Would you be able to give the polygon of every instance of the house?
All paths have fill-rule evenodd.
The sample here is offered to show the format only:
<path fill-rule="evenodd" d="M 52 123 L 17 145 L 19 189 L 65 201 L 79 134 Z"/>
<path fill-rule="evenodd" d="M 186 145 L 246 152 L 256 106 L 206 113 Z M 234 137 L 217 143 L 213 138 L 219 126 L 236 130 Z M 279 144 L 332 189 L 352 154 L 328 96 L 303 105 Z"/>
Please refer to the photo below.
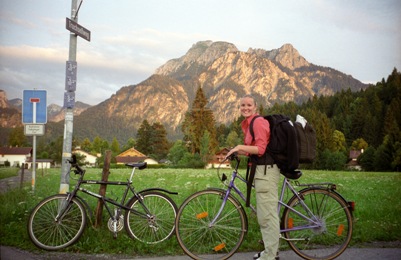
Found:
<path fill-rule="evenodd" d="M 229 160 L 227 160 L 222 164 L 221 164 L 225 159 L 226 156 L 230 150 L 227 148 L 225 148 L 216 153 L 208 163 L 206 166 L 207 169 L 214 168 L 231 168 L 231 165 Z"/>
<path fill-rule="evenodd" d="M 135 163 L 138 162 L 146 162 L 149 164 L 158 164 L 158 162 L 150 158 L 138 151 L 133 147 L 123 152 L 116 156 L 116 160 L 117 164 Z"/>
<path fill-rule="evenodd" d="M 85 157 L 85 164 L 88 165 L 92 166 L 96 166 L 97 158 L 101 157 L 100 156 L 100 154 L 95 155 L 88 153 L 87 152 L 82 150 L 78 147 L 76 149 L 71 152 L 74 154 L 79 154 L 77 155 Z"/>
<path fill-rule="evenodd" d="M 20 166 L 23 164 L 21 163 L 26 163 L 32 156 L 32 151 L 33 151 L 32 147 L 0 147 L 0 164 L 1 166 L 5 166 L 7 161 L 8 162 L 10 166 L 15 167 Z"/>
<path fill-rule="evenodd" d="M 53 165 L 53 160 L 51 159 L 36 159 L 35 162 L 36 166 L 35 169 L 47 169 L 51 168 L 52 163 Z M 26 169 L 31 169 L 32 167 L 32 157 L 26 161 Z"/>
<path fill-rule="evenodd" d="M 362 167 L 358 164 L 357 159 L 364 151 L 363 149 L 359 150 L 351 150 L 349 154 L 349 160 L 347 164 L 347 166 L 349 169 L 358 170 L 362 170 Z"/>

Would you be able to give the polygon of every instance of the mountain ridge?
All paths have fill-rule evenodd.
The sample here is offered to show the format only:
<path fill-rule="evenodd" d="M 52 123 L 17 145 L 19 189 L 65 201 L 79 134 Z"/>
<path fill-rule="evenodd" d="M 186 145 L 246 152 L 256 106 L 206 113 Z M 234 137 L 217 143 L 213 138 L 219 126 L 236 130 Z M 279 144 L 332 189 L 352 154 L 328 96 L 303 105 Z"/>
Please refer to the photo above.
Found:
<path fill-rule="evenodd" d="M 234 44 L 226 42 L 201 41 L 196 43 L 181 57 L 172 59 L 156 69 L 154 74 L 138 84 L 134 85 L 123 86 L 109 98 L 95 106 L 89 107 L 74 118 L 74 135 L 92 139 L 97 135 L 110 141 L 116 136 L 121 144 L 131 137 L 135 137 L 137 130 L 145 118 L 150 124 L 159 122 L 164 125 L 171 139 L 178 139 L 181 135 L 180 126 L 184 119 L 186 113 L 191 106 L 198 86 L 202 88 L 209 102 L 207 106 L 211 109 L 218 124 L 228 124 L 239 117 L 238 102 L 243 95 L 251 93 L 256 97 L 257 101 L 265 107 L 269 107 L 277 103 L 284 103 L 292 101 L 299 104 L 306 101 L 316 95 L 331 95 L 346 88 L 356 92 L 368 86 L 350 76 L 332 68 L 315 65 L 309 62 L 290 44 L 285 44 L 279 48 L 271 50 L 255 49 L 250 48 L 245 52 L 239 51 Z"/>

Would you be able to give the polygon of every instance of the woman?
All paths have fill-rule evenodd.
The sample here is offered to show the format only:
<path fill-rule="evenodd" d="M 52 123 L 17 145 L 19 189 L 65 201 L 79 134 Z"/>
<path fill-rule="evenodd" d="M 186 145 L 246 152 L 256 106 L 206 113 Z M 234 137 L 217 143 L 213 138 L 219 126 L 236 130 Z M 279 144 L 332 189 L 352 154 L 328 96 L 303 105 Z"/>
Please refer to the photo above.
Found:
<path fill-rule="evenodd" d="M 277 210 L 278 202 L 278 184 L 280 176 L 280 171 L 270 155 L 265 156 L 265 151 L 270 138 L 270 133 L 269 122 L 262 117 L 258 117 L 256 100 L 250 95 L 246 95 L 240 99 L 240 112 L 245 118 L 241 123 L 241 127 L 244 134 L 244 145 L 238 145 L 229 151 L 227 157 L 235 152 L 241 155 L 246 155 L 250 157 L 253 164 L 256 164 L 254 180 L 256 195 L 257 216 L 265 248 L 263 251 L 255 255 L 253 259 L 268 260 L 274 260 L 278 251 L 280 233 L 279 226 L 279 219 Z M 250 135 L 249 126 L 253 119 L 253 124 L 254 138 Z"/>

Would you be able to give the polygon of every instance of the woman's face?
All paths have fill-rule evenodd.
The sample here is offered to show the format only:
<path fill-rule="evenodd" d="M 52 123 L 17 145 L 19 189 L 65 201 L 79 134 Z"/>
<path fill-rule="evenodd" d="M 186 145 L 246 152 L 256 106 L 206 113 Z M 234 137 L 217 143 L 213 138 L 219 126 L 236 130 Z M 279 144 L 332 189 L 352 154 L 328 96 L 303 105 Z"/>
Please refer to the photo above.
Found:
<path fill-rule="evenodd" d="M 245 117 L 246 118 L 250 116 L 251 116 L 256 113 L 256 106 L 255 102 L 252 98 L 248 97 L 245 97 L 241 99 L 240 104 L 240 109 L 241 115 Z"/>

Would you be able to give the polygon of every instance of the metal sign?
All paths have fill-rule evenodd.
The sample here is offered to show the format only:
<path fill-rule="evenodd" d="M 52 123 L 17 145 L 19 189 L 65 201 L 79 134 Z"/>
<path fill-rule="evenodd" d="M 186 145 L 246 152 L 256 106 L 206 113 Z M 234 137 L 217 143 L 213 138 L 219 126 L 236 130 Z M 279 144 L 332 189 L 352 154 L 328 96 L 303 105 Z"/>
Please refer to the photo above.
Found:
<path fill-rule="evenodd" d="M 75 91 L 76 91 L 77 75 L 77 62 L 75 61 L 67 61 L 66 64 L 66 73 L 65 90 L 70 91 L 68 92 Z"/>
<path fill-rule="evenodd" d="M 75 22 L 67 17 L 66 18 L 66 29 L 76 34 L 84 39 L 88 41 L 90 41 L 91 36 L 91 32 L 87 29 Z"/>
<path fill-rule="evenodd" d="M 64 107 L 67 108 L 74 108 L 75 104 L 75 92 L 65 92 L 64 95 Z"/>
<path fill-rule="evenodd" d="M 38 135 L 43 136 L 45 133 L 45 125 L 43 124 L 25 124 L 24 127 L 24 134 L 27 136 L 31 136 Z"/>
<path fill-rule="evenodd" d="M 23 124 L 47 124 L 47 94 L 46 90 L 23 90 L 23 101 L 22 120 Z"/>

